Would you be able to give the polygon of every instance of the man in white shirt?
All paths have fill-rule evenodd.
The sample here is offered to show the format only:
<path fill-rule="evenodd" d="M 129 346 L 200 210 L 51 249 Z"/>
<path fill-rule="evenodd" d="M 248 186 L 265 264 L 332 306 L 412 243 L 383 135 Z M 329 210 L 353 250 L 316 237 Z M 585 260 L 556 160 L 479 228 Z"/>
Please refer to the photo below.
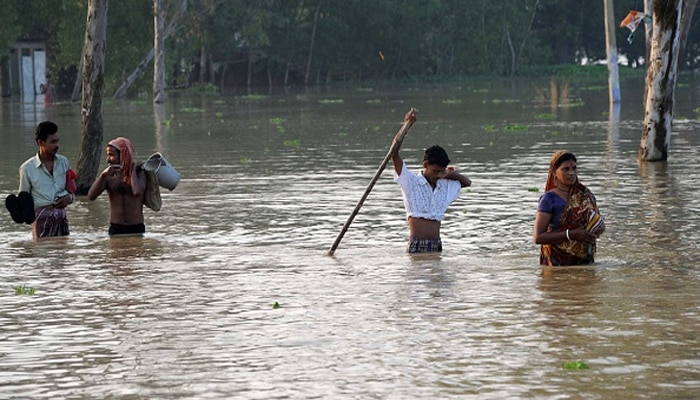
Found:
<path fill-rule="evenodd" d="M 68 190 L 66 185 L 69 166 L 68 160 L 65 156 L 58 154 L 60 140 L 56 123 L 45 121 L 38 124 L 35 131 L 35 139 L 39 148 L 37 153 L 19 167 L 20 181 L 19 192 L 27 192 L 32 195 L 36 218 L 32 225 L 34 238 L 69 235 L 69 227 L 66 212 L 66 206 L 74 201 L 74 196 Z"/>
<path fill-rule="evenodd" d="M 447 167 L 450 161 L 446 152 L 442 147 L 435 145 L 425 150 L 422 170 L 417 174 L 412 173 L 405 164 L 399 153 L 402 142 L 402 136 L 399 132 L 394 139 L 392 158 L 395 171 L 394 179 L 401 187 L 409 228 L 409 236 L 408 253 L 442 252 L 442 244 L 440 236 L 440 226 L 449 205 L 460 196 L 461 188 L 471 186 L 471 179 Z"/>

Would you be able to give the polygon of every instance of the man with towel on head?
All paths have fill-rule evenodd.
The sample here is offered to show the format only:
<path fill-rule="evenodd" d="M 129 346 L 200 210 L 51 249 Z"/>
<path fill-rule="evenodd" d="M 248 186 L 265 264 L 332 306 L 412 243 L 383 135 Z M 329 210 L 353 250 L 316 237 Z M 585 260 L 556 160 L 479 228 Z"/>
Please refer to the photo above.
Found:
<path fill-rule="evenodd" d="M 146 188 L 146 174 L 142 167 L 133 162 L 135 154 L 131 141 L 127 138 L 119 137 L 107 143 L 106 152 L 108 166 L 100 175 L 88 191 L 88 200 L 94 200 L 106 189 L 109 195 L 110 211 L 110 220 L 109 235 L 130 234 L 143 234 L 145 230 L 143 214 L 144 196 Z"/>

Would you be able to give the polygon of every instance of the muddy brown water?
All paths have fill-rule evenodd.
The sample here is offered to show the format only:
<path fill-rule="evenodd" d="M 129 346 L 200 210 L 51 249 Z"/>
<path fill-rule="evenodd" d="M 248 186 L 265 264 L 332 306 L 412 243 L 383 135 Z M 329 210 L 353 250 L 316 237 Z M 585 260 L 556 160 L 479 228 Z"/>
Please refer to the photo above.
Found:
<path fill-rule="evenodd" d="M 609 108 L 604 81 L 597 85 L 540 81 L 499 82 L 487 81 L 446 85 L 369 86 L 254 95 L 170 95 L 165 107 L 155 108 L 147 100 L 105 103 L 105 140 L 122 135 L 132 138 L 140 160 L 159 150 L 183 176 L 175 191 L 163 190 L 163 210 L 145 211 L 147 232 L 144 237 L 107 238 L 108 208 L 106 195 L 91 203 L 82 198 L 69 207 L 70 237 L 33 242 L 29 226 L 14 224 L 6 212 L 0 220 L 0 398 L 233 398 L 250 399 L 315 398 L 540 398 L 544 399 L 693 398 L 700 394 L 700 228 L 699 81 L 683 76 L 678 89 L 669 163 L 639 164 L 637 158 L 642 119 L 640 81 L 624 80 L 620 110 Z M 405 254 L 406 227 L 400 192 L 386 169 L 332 257 L 325 255 L 369 183 L 410 106 L 418 108 L 418 118 L 401 151 L 410 168 L 418 169 L 424 147 L 437 143 L 446 147 L 456 167 L 474 182 L 450 208 L 442 230 L 445 250 L 441 256 L 411 257 Z M 538 249 L 530 239 L 537 200 L 542 191 L 551 154 L 562 147 L 577 153 L 580 179 L 595 192 L 608 225 L 594 266 L 543 270 L 538 264 Z M 60 124 L 61 150 L 76 167 L 80 140 L 79 104 L 59 103 L 50 107 L 1 99 L 0 188 L 5 195 L 17 190 L 19 164 L 35 152 L 32 130 L 37 122 L 49 118 Z M 582 360 L 589 369 L 566 369 L 563 364 Z M 33 287 L 34 295 L 15 295 L 16 287 Z"/>

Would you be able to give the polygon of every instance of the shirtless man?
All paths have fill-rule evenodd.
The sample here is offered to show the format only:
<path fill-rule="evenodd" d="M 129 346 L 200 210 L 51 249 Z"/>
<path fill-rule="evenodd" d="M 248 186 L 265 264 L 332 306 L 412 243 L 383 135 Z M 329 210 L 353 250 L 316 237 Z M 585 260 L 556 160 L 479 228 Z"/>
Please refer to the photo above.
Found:
<path fill-rule="evenodd" d="M 108 166 L 100 175 L 88 191 L 88 200 L 94 200 L 106 189 L 109 195 L 110 211 L 110 220 L 109 235 L 130 234 L 143 234 L 145 230 L 143 214 L 144 196 L 146 185 L 146 175 L 144 170 L 133 162 L 134 150 L 131 142 L 127 138 L 119 137 L 107 143 L 106 152 Z"/>
<path fill-rule="evenodd" d="M 401 187 L 408 221 L 410 238 L 407 251 L 411 253 L 442 252 L 442 243 L 440 237 L 440 226 L 449 205 L 460 196 L 461 188 L 471 186 L 471 180 L 465 176 L 447 168 L 450 161 L 445 150 L 441 147 L 436 145 L 425 150 L 422 171 L 418 174 L 412 173 L 407 167 L 399 154 L 402 140 L 401 131 L 394 138 L 395 143 L 392 158 L 395 171 L 394 179 Z"/>

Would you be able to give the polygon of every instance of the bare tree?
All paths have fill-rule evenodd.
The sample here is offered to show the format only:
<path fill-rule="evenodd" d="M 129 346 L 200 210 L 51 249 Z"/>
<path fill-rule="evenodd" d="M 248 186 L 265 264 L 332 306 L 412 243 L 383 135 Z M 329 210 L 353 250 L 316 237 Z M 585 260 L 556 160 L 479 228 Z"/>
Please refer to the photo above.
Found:
<path fill-rule="evenodd" d="M 529 23 L 518 48 L 517 53 L 511 37 L 510 30 L 510 25 L 504 20 L 505 27 L 504 28 L 508 46 L 510 53 L 511 62 L 509 74 L 509 77 L 513 78 L 515 76 L 517 68 L 517 64 L 521 56 L 531 32 L 535 19 L 539 3 L 540 0 L 536 0 L 533 5 Z"/>
<path fill-rule="evenodd" d="M 645 64 L 650 58 L 651 48 L 653 33 L 653 23 L 644 23 L 645 29 Z M 652 15 L 653 11 L 653 6 L 654 0 L 644 0 L 644 15 Z"/>
<path fill-rule="evenodd" d="M 697 4 L 697 0 L 685 0 L 684 3 L 683 13 L 681 18 L 680 27 L 679 59 L 679 67 L 681 70 L 685 69 L 686 50 L 686 46 L 688 37 L 692 22 L 694 11 Z"/>
<path fill-rule="evenodd" d="M 154 57 L 156 51 L 152 47 L 147 54 L 131 73 L 127 77 L 120 87 L 115 91 L 114 98 L 119 99 L 125 97 L 127 91 L 133 84 L 136 80 L 145 70 L 147 66 Z M 181 0 L 180 4 L 162 35 L 163 42 L 174 33 L 181 28 L 180 23 L 187 8 L 187 0 Z"/>
<path fill-rule="evenodd" d="M 315 43 L 316 32 L 317 28 L 319 14 L 321 6 L 322 0 L 318 0 L 318 2 L 315 10 L 311 36 L 310 41 L 308 57 L 307 63 L 304 80 L 304 84 L 308 85 L 312 61 L 312 56 Z"/>
<path fill-rule="evenodd" d="M 619 75 L 618 64 L 618 51 L 616 43 L 615 32 L 616 24 L 614 18 L 614 13 L 613 0 L 604 0 L 604 14 L 606 30 L 606 40 L 607 62 L 609 74 L 609 99 L 611 103 L 617 103 L 621 102 Z"/>
<path fill-rule="evenodd" d="M 683 0 L 654 0 L 653 11 L 652 45 L 647 68 L 645 103 L 645 115 L 639 154 L 640 161 L 667 161 L 672 126 L 675 89 L 677 74 L 678 53 L 679 45 L 679 30 Z"/>
<path fill-rule="evenodd" d="M 76 101 L 81 92 L 82 84 L 83 62 L 82 56 L 81 58 L 76 76 L 76 78 L 71 96 L 71 102 Z"/>
<path fill-rule="evenodd" d="M 82 59 L 83 70 L 82 75 L 82 110 L 81 149 L 78 162 L 77 194 L 85 195 L 97 174 L 102 152 L 103 130 L 103 112 L 104 72 L 108 0 L 88 0 L 86 31 Z"/>
<path fill-rule="evenodd" d="M 154 52 L 155 58 L 154 65 L 153 88 L 153 103 L 165 103 L 166 80 L 165 67 L 165 51 L 164 47 L 165 33 L 165 19 L 163 5 L 163 0 L 153 0 L 154 28 Z"/>

